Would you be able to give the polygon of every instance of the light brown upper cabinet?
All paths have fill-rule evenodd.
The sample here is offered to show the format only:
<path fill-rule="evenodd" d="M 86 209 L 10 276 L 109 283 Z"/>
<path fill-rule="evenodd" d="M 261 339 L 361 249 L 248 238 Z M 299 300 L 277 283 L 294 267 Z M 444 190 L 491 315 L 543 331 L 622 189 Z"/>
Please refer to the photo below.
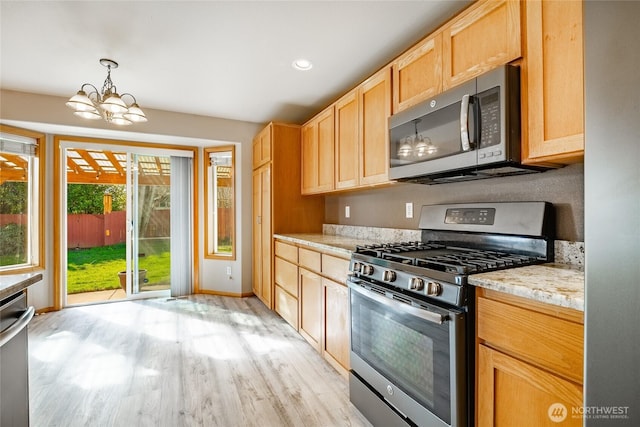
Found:
<path fill-rule="evenodd" d="M 387 67 L 368 79 L 335 103 L 336 132 L 335 151 L 336 189 L 349 189 L 388 182 L 388 119 L 391 113 L 391 69 Z"/>
<path fill-rule="evenodd" d="M 268 162 L 271 158 L 271 128 L 268 126 L 259 133 L 255 138 L 254 136 L 253 145 L 253 170 L 260 166 Z"/>
<path fill-rule="evenodd" d="M 510 62 L 521 57 L 520 1 L 504 1 L 486 0 L 474 4 L 447 24 L 442 31 L 443 67 L 443 90 L 448 89 L 496 67 Z"/>
<path fill-rule="evenodd" d="M 383 69 L 367 80 L 359 86 L 358 97 L 360 106 L 359 125 L 360 132 L 359 141 L 359 185 L 369 185 L 385 183 L 389 181 L 388 175 L 389 161 L 389 143 L 388 120 L 391 114 L 391 71 L 388 67 Z"/>
<path fill-rule="evenodd" d="M 438 94 L 442 91 L 442 34 L 438 33 L 428 37 L 406 52 L 393 62 L 393 112 L 397 113 Z"/>
<path fill-rule="evenodd" d="M 358 176 L 359 176 L 359 105 L 358 90 L 354 89 L 335 103 L 335 189 L 343 189 L 356 187 L 359 182 Z"/>
<path fill-rule="evenodd" d="M 525 163 L 553 163 L 564 164 L 583 160 L 584 146 L 583 41 L 582 16 L 582 1 L 532 1 L 524 3 L 525 13 L 526 40 L 522 74 L 523 96 L 523 129 L 528 129 L 528 134 L 523 133 L 523 158 Z"/>
<path fill-rule="evenodd" d="M 311 194 L 327 192 L 333 190 L 334 184 L 334 106 L 332 105 L 306 123 L 302 127 L 302 194 Z"/>

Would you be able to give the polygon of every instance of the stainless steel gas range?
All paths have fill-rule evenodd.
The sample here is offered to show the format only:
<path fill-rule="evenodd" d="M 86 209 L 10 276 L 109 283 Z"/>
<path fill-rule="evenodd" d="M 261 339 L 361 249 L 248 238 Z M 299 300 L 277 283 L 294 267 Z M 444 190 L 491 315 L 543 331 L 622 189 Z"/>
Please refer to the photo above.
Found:
<path fill-rule="evenodd" d="M 514 202 L 510 203 L 484 203 L 422 206 L 419 226 L 422 231 L 422 241 L 406 242 L 357 247 L 351 258 L 349 280 L 351 351 L 350 400 L 375 426 L 471 426 L 473 417 L 474 288 L 466 283 L 470 274 L 553 261 L 554 218 L 552 206 L 544 202 Z"/>

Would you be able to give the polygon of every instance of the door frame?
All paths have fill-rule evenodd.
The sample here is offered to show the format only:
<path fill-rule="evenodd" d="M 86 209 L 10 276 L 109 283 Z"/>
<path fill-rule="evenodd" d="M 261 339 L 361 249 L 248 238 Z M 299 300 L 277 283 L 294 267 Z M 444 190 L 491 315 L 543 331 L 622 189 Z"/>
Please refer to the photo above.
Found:
<path fill-rule="evenodd" d="M 109 139 L 60 135 L 54 135 L 54 152 L 53 161 L 54 171 L 53 194 L 53 237 L 54 241 L 53 268 L 53 310 L 59 310 L 66 306 L 66 294 L 62 288 L 65 278 L 67 266 L 66 260 L 66 223 L 61 211 L 64 201 L 63 196 L 66 191 L 64 185 L 66 181 L 63 174 L 66 173 L 66 156 L 63 156 L 63 149 L 65 145 L 84 145 L 92 148 L 128 151 L 132 149 L 137 152 L 153 154 L 158 150 L 162 150 L 164 155 L 173 151 L 176 155 L 193 158 L 192 173 L 193 194 L 192 217 L 193 231 L 192 229 L 193 272 L 192 277 L 194 294 L 199 290 L 199 261 L 198 250 L 199 246 L 198 225 L 198 207 L 199 203 L 198 182 L 198 148 L 190 146 Z M 143 294 L 140 298 L 148 297 Z"/>

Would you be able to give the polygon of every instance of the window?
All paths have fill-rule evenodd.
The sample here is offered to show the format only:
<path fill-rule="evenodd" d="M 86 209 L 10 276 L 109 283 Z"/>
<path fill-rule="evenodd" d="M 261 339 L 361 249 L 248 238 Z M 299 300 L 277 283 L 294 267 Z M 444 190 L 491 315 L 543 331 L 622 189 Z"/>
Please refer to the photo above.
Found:
<path fill-rule="evenodd" d="M 235 146 L 205 148 L 205 192 L 206 196 L 205 205 L 205 246 L 206 250 L 205 257 L 210 258 L 235 259 L 235 151 Z"/>
<path fill-rule="evenodd" d="M 43 219 L 42 212 L 44 191 L 42 190 L 44 171 L 44 135 L 26 130 L 0 125 L 0 273 L 12 273 L 44 267 L 43 236 Z"/>

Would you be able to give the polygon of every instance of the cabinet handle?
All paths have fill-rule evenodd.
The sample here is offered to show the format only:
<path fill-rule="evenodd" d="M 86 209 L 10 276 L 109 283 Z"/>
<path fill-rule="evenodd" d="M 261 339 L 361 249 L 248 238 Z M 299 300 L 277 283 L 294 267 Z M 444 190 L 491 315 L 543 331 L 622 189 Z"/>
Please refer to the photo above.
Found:
<path fill-rule="evenodd" d="M 257 224 L 261 224 L 261 216 L 257 216 Z"/>

